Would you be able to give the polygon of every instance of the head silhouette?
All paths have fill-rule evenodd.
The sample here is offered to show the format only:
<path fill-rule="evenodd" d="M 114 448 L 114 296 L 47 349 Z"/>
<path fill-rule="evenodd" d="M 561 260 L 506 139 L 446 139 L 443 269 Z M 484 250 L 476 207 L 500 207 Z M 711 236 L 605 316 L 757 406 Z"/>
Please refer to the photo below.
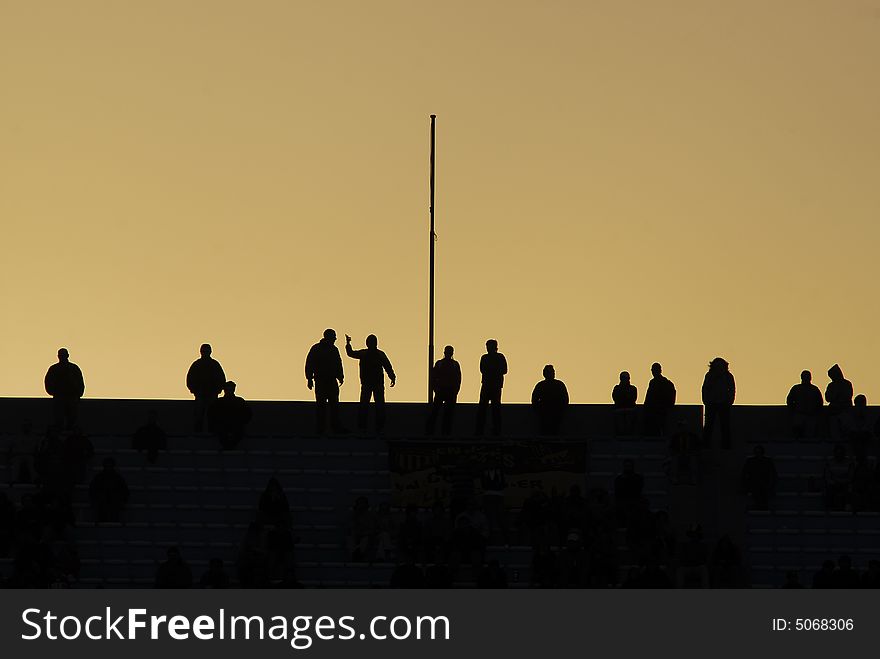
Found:
<path fill-rule="evenodd" d="M 629 384 L 630 382 L 630 374 L 626 371 L 622 371 L 619 376 L 621 385 L 622 384 Z"/>
<path fill-rule="evenodd" d="M 212 353 L 212 349 L 210 344 L 205 343 L 200 346 L 200 353 L 202 357 L 209 357 Z"/>
<path fill-rule="evenodd" d="M 488 339 L 486 343 L 487 352 L 494 353 L 498 351 L 498 345 L 497 340 L 493 339 Z"/>
<path fill-rule="evenodd" d="M 444 349 L 444 356 L 451 359 L 452 358 L 454 353 L 454 349 L 452 345 L 447 345 Z"/>
<path fill-rule="evenodd" d="M 236 387 L 236 383 L 233 381 L 229 381 L 225 383 L 223 389 L 225 396 L 234 396 Z"/>
<path fill-rule="evenodd" d="M 865 394 L 860 394 L 855 397 L 853 403 L 856 408 L 867 408 L 867 400 Z"/>
<path fill-rule="evenodd" d="M 660 363 L 654 362 L 651 367 L 651 372 L 653 376 L 657 377 L 661 375 L 662 371 L 662 367 Z"/>
<path fill-rule="evenodd" d="M 366 339 L 366 346 L 369 348 L 376 348 L 378 343 L 377 337 L 373 334 L 369 334 Z"/>
<path fill-rule="evenodd" d="M 543 375 L 546 380 L 555 380 L 555 370 L 553 365 L 549 364 L 543 368 Z"/>
<path fill-rule="evenodd" d="M 65 348 L 60 348 L 58 351 L 57 355 L 59 359 L 59 361 L 64 362 L 66 362 L 69 358 L 69 353 L 67 349 Z"/>
<path fill-rule="evenodd" d="M 801 380 L 803 384 L 807 384 L 811 383 L 811 372 L 808 370 L 804 370 L 801 374 Z"/>
<path fill-rule="evenodd" d="M 727 371 L 729 366 L 728 362 L 720 357 L 715 357 L 709 364 L 709 369 L 717 371 Z"/>
<path fill-rule="evenodd" d="M 335 330 L 329 328 L 324 330 L 323 335 L 324 339 L 330 342 L 335 342 L 337 336 Z"/>
<path fill-rule="evenodd" d="M 831 380 L 834 381 L 842 380 L 844 376 L 843 375 L 842 370 L 838 364 L 833 365 L 828 371 L 828 375 Z"/>

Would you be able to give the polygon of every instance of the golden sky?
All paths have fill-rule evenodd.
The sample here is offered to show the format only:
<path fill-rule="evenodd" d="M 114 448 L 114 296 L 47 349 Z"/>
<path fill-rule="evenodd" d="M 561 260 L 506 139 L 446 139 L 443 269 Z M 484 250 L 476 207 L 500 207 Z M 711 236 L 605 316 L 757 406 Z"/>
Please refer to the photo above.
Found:
<path fill-rule="evenodd" d="M 302 368 L 306 351 L 328 325 L 355 337 L 356 348 L 374 331 L 399 373 L 389 400 L 423 400 L 426 388 L 429 113 L 437 113 L 437 355 L 451 342 L 465 372 L 461 400 L 475 400 L 485 339 L 496 337 L 510 364 L 505 399 L 526 401 L 545 363 L 553 363 L 575 402 L 608 402 L 619 371 L 628 368 L 642 398 L 652 361 L 661 361 L 684 402 L 696 402 L 707 362 L 718 354 L 730 360 L 742 403 L 780 403 L 804 367 L 824 389 L 827 368 L 836 361 L 870 403 L 880 396 L 877 367 L 880 176 L 880 0 L 697 0 L 389 1 L 199 0 L 0 0 L 0 219 L 2 223 L 0 395 L 43 396 L 42 377 L 62 344 L 85 372 L 88 397 L 185 398 L 184 372 L 206 340 L 246 399 L 308 399 Z M 357 365 L 348 359 L 343 400 L 357 399 Z"/>

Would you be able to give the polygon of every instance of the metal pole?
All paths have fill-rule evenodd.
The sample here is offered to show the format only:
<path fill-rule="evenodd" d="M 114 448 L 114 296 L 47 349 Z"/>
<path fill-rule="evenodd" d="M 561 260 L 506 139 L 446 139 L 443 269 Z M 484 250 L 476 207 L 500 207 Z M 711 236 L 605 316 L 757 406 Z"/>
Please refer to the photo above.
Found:
<path fill-rule="evenodd" d="M 434 281 L 435 259 L 435 228 L 434 207 L 435 185 L 435 126 L 436 114 L 430 116 L 431 122 L 430 131 L 430 222 L 429 293 L 429 329 L 428 352 L 428 404 L 432 401 L 431 376 L 434 360 Z"/>

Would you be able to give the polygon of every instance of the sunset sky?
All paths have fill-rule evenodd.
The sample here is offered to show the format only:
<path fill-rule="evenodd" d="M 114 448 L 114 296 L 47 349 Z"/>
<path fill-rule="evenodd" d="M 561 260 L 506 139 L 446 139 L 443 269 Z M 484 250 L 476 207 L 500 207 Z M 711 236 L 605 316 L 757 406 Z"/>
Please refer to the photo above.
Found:
<path fill-rule="evenodd" d="M 462 400 L 475 400 L 479 387 L 478 363 L 486 338 L 496 338 L 510 365 L 505 400 L 526 401 L 545 363 L 553 363 L 575 402 L 608 403 L 620 369 L 630 370 L 642 400 L 652 361 L 661 361 L 684 402 L 696 402 L 708 360 L 723 355 L 737 379 L 738 403 L 779 404 L 805 367 L 824 390 L 827 369 L 836 361 L 871 404 L 880 398 L 877 284 L 880 271 L 880 0 L 579 0 L 509 1 L 81 0 L 0 0 L 0 219 L 2 223 L 0 396 L 43 396 L 43 374 L 63 345 L 85 372 L 87 397 L 187 398 L 184 373 L 206 340 L 245 399 L 309 399 L 302 370 L 305 354 L 327 326 L 354 336 L 356 348 L 374 331 L 399 374 L 388 400 L 423 401 L 426 389 L 429 114 L 437 118 L 437 357 L 450 342 L 464 370 Z M 357 398 L 357 364 L 347 359 L 343 400 Z"/>

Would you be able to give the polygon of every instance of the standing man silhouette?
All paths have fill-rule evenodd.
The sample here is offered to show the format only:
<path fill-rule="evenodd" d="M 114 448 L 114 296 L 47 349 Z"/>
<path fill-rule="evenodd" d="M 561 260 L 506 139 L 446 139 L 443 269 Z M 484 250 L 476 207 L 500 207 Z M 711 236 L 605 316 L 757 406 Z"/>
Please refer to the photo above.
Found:
<path fill-rule="evenodd" d="M 426 424 L 426 434 L 433 434 L 435 423 L 441 407 L 443 408 L 443 416 L 441 424 L 441 432 L 445 436 L 451 433 L 457 396 L 460 390 L 462 377 L 459 363 L 453 359 L 454 347 L 448 344 L 444 349 L 444 357 L 436 361 L 431 372 L 431 387 L 434 394 L 433 401 Z"/>
<path fill-rule="evenodd" d="M 556 379 L 555 367 L 549 364 L 543 368 L 543 379 L 536 384 L 533 390 L 531 401 L 532 406 L 538 418 L 541 433 L 545 435 L 559 435 L 564 416 L 569 403 L 569 395 L 565 384 L 560 380 Z"/>
<path fill-rule="evenodd" d="M 501 412 L 500 407 L 504 376 L 509 371 L 506 359 L 502 353 L 498 352 L 498 344 L 495 339 L 491 339 L 486 342 L 487 353 L 482 356 L 480 362 L 480 371 L 482 375 L 482 381 L 477 412 L 475 435 L 480 436 L 484 433 L 486 409 L 491 403 L 492 409 L 493 434 L 497 436 L 501 434 Z"/>
<path fill-rule="evenodd" d="M 644 401 L 644 431 L 647 436 L 661 436 L 665 435 L 667 423 L 667 417 L 674 407 L 676 400 L 676 391 L 673 383 L 662 374 L 662 364 L 654 362 L 651 367 L 652 378 L 648 386 Z"/>
<path fill-rule="evenodd" d="M 226 376 L 219 362 L 211 357 L 212 349 L 210 344 L 205 343 L 200 346 L 200 358 L 194 361 L 188 371 L 186 378 L 186 385 L 195 398 L 194 423 L 194 432 L 201 432 L 206 415 L 211 404 L 221 393 L 226 382 Z"/>
<path fill-rule="evenodd" d="M 384 429 L 385 417 L 384 373 L 387 373 L 390 380 L 390 386 L 394 387 L 396 383 L 396 376 L 387 355 L 377 347 L 377 337 L 371 333 L 366 339 L 367 349 L 353 350 L 351 346 L 351 337 L 346 334 L 346 353 L 349 357 L 359 360 L 359 372 L 361 383 L 361 389 L 358 413 L 358 429 L 365 432 L 367 425 L 368 408 L 371 397 L 375 400 L 376 408 L 375 412 L 377 433 L 381 433 Z"/>
<path fill-rule="evenodd" d="M 332 428 L 334 432 L 345 432 L 339 422 L 338 410 L 339 406 L 339 387 L 344 381 L 343 365 L 339 351 L 335 344 L 337 336 L 334 330 L 329 328 L 324 331 L 322 339 L 311 347 L 305 362 L 305 374 L 309 390 L 314 389 L 316 400 L 316 430 L 319 435 L 324 433 L 326 422 L 327 408 L 329 407 Z"/>
<path fill-rule="evenodd" d="M 54 425 L 58 428 L 73 428 L 77 420 L 78 403 L 84 392 L 84 379 L 80 368 L 75 364 L 69 361 L 69 354 L 67 348 L 60 348 L 57 353 L 58 362 L 49 367 L 44 381 L 46 392 L 53 397 L 53 409 Z"/>

